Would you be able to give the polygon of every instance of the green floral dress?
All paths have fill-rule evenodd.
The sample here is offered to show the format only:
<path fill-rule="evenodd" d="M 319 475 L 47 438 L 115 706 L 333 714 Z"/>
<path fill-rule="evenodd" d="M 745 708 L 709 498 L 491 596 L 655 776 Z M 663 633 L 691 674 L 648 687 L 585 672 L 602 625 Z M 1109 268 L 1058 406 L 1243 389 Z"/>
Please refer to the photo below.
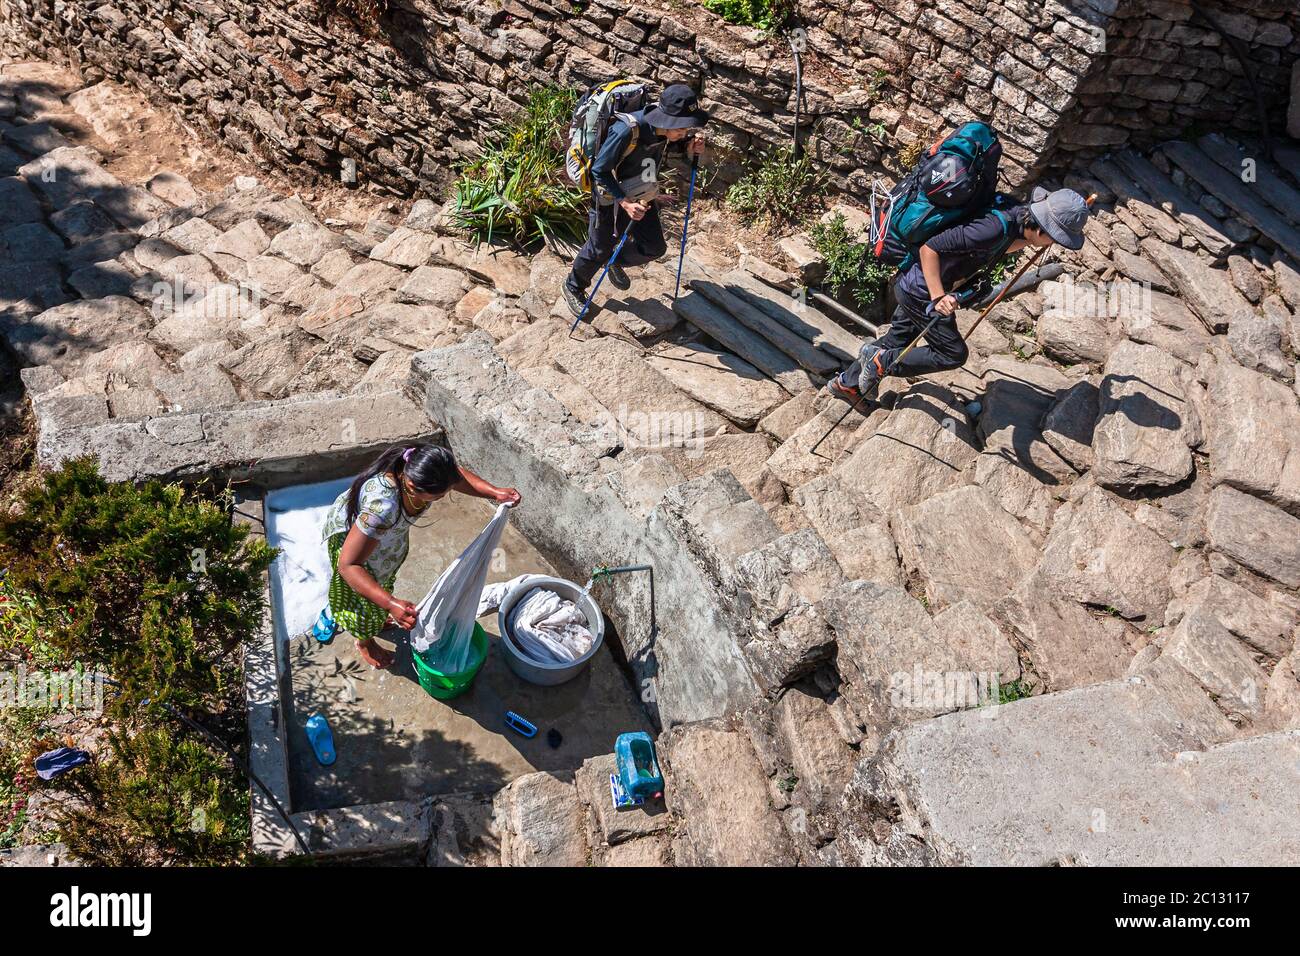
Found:
<path fill-rule="evenodd" d="M 363 565 L 385 590 L 391 592 L 396 576 L 408 553 L 411 521 L 403 509 L 398 485 L 386 475 L 378 475 L 366 481 L 360 490 L 356 522 L 361 531 L 379 543 Z M 360 641 L 374 637 L 383 629 L 390 609 L 378 607 L 353 590 L 338 574 L 338 557 L 350 527 L 347 521 L 348 489 L 334 502 L 324 524 L 322 536 L 328 548 L 332 570 L 329 592 L 329 604 L 331 615 L 339 626 L 349 631 Z"/>

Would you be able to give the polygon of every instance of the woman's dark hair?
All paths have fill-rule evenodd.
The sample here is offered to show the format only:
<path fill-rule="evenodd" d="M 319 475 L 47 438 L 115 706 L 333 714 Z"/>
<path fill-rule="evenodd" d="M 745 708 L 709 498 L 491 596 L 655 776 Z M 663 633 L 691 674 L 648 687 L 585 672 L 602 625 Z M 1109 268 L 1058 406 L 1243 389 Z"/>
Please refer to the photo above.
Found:
<path fill-rule="evenodd" d="M 384 473 L 394 474 L 399 480 L 404 476 L 408 478 L 417 491 L 427 494 L 440 494 L 451 488 L 461 477 L 452 451 L 444 446 L 423 443 L 389 447 L 350 486 L 347 507 L 347 522 L 349 526 L 356 520 L 362 486 L 371 478 Z"/>

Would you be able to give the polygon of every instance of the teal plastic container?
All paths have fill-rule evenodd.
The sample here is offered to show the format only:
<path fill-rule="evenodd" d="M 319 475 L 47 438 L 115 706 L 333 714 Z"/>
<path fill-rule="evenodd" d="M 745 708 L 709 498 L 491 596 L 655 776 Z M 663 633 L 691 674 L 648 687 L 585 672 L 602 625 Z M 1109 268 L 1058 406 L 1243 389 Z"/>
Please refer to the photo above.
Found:
<path fill-rule="evenodd" d="M 615 743 L 616 765 L 622 787 L 629 796 L 637 798 L 648 798 L 661 796 L 665 788 L 664 780 L 656 759 L 653 739 L 645 731 L 620 734 Z"/>

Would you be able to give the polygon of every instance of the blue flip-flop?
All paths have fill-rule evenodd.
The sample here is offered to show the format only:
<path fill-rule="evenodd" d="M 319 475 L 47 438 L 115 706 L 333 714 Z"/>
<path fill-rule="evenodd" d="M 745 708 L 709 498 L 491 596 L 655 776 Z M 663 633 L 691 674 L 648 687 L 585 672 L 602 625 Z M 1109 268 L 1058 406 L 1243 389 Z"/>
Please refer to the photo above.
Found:
<path fill-rule="evenodd" d="M 313 714 L 306 722 L 305 729 L 308 739 L 319 762 L 325 766 L 332 765 L 336 759 L 336 754 L 332 732 L 326 719 L 321 713 Z"/>
<path fill-rule="evenodd" d="M 325 644 L 330 642 L 338 631 L 338 625 L 330 614 L 329 607 L 325 606 L 321 611 L 310 633 L 320 643 Z"/>
<path fill-rule="evenodd" d="M 87 763 L 91 757 L 87 751 L 76 748 L 63 747 L 43 753 L 35 759 L 34 764 L 38 776 L 43 780 L 52 780 L 67 771 Z"/>

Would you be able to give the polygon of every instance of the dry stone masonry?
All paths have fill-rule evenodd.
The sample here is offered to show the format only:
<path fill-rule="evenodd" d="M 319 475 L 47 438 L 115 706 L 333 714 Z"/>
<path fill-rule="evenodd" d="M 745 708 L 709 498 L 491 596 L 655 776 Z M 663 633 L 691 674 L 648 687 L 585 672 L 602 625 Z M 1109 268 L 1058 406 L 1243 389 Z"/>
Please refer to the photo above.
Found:
<path fill-rule="evenodd" d="M 581 86 L 627 74 L 657 83 L 686 82 L 700 89 L 718 132 L 737 149 L 722 176 L 735 177 L 739 158 L 791 141 L 796 112 L 836 187 L 860 195 L 872 172 L 897 171 L 897 152 L 974 117 L 991 121 L 1004 137 L 1007 179 L 1015 186 L 1044 166 L 1065 164 L 1073 154 L 1129 144 L 1148 146 L 1199 123 L 1259 131 L 1261 122 L 1282 131 L 1300 49 L 1300 15 L 1287 0 L 1249 0 L 1230 4 L 1196 0 L 865 0 L 850 4 L 810 0 L 787 41 L 726 23 L 701 8 L 600 0 L 578 5 L 537 0 L 397 0 L 376 28 L 363 32 L 322 3 L 281 1 L 173 4 L 160 0 L 8 0 L 0 14 L 0 35 L 18 50 L 69 59 L 91 78 L 112 78 L 175 105 L 231 146 L 280 167 L 310 170 L 337 181 L 354 166 L 361 181 L 404 195 L 434 186 L 541 83 Z M 803 103 L 797 104 L 791 46 L 803 51 Z"/>

